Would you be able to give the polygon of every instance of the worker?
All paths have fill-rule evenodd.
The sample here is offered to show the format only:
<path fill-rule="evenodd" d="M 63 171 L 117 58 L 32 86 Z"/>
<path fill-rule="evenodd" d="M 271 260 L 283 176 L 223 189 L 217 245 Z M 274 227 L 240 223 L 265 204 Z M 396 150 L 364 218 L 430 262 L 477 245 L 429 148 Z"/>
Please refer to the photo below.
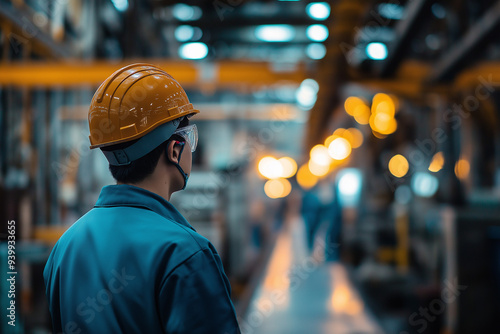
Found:
<path fill-rule="evenodd" d="M 67 230 L 54 246 L 44 269 L 44 277 L 54 333 L 199 333 L 220 334 L 241 333 L 230 297 L 230 284 L 224 272 L 220 258 L 214 246 L 194 229 L 169 201 L 172 193 L 185 188 L 191 171 L 192 157 L 198 139 L 196 125 L 189 125 L 189 118 L 197 113 L 180 84 L 162 69 L 148 64 L 133 64 L 118 70 L 103 82 L 93 97 L 88 114 L 91 149 L 100 148 L 109 162 L 109 169 L 118 184 L 103 187 L 94 207 Z"/>

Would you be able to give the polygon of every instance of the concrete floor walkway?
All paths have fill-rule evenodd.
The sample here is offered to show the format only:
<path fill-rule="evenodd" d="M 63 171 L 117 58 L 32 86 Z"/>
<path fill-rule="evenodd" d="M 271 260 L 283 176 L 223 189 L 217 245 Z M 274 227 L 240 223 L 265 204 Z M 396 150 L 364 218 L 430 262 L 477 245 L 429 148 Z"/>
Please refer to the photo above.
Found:
<path fill-rule="evenodd" d="M 244 320 L 240 320 L 241 329 L 243 334 L 379 334 L 384 333 L 371 316 L 363 302 L 349 280 L 345 267 L 339 263 L 323 262 L 325 245 L 319 237 L 313 254 L 309 256 L 305 246 L 305 233 L 301 219 L 294 219 L 287 224 L 279 236 L 264 275 L 253 297 Z"/>

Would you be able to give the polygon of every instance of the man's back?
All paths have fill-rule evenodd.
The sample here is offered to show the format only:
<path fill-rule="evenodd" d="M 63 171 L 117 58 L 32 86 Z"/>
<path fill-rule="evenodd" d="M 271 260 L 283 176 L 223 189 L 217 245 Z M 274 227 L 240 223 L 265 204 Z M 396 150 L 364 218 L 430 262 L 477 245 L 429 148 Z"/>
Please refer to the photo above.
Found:
<path fill-rule="evenodd" d="M 61 238 L 54 248 L 47 263 L 44 274 L 51 313 L 53 317 L 54 331 L 68 333 L 234 333 L 239 331 L 230 296 L 230 288 L 218 255 L 208 240 L 197 234 L 172 205 L 159 196 L 140 188 L 126 185 L 104 187 L 96 206 L 71 227 Z"/>

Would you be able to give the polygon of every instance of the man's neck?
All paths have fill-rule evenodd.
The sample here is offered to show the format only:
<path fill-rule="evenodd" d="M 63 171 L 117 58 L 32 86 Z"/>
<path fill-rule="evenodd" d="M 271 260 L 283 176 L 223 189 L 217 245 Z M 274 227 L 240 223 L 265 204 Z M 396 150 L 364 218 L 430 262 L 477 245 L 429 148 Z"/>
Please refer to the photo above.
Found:
<path fill-rule="evenodd" d="M 147 190 L 156 194 L 162 197 L 169 202 L 172 193 L 170 185 L 167 180 L 160 182 L 151 178 L 148 178 L 140 182 L 134 183 L 122 183 L 118 182 L 117 184 L 127 184 L 135 186 Z"/>

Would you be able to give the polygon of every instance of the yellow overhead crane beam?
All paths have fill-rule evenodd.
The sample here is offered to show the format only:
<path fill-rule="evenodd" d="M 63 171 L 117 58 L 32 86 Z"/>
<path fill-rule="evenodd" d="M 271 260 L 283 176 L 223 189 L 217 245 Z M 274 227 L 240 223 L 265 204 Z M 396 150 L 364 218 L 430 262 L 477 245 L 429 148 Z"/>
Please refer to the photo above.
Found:
<path fill-rule="evenodd" d="M 114 71 L 128 64 L 136 62 L 148 62 L 163 68 L 187 88 L 214 88 L 225 87 L 235 89 L 244 88 L 250 86 L 258 86 L 285 83 L 294 83 L 298 84 L 308 77 L 304 64 L 298 64 L 290 71 L 278 71 L 272 68 L 272 63 L 262 62 L 226 61 L 210 63 L 156 59 L 137 59 L 124 62 L 95 61 L 91 62 L 79 61 L 58 63 L 52 62 L 18 62 L 0 63 L 0 86 L 35 87 L 70 87 L 97 86 L 107 78 Z M 412 63 L 404 73 L 400 73 L 395 79 L 389 80 L 371 79 L 365 80 L 358 78 L 357 82 L 364 85 L 386 90 L 409 96 L 416 96 L 421 95 L 427 72 L 422 66 Z M 500 62 L 485 62 L 462 72 L 451 86 L 452 90 L 463 90 L 481 83 L 485 80 L 492 83 L 496 87 L 500 86 Z M 408 73 L 418 68 L 420 75 Z"/>
<path fill-rule="evenodd" d="M 170 74 L 186 88 L 201 87 L 213 88 L 218 87 L 244 88 L 246 86 L 252 86 L 269 85 L 286 82 L 300 83 L 308 77 L 304 64 L 298 64 L 290 70 L 279 71 L 272 68 L 272 64 L 265 62 L 255 62 L 227 61 L 211 63 L 152 59 L 139 59 L 122 62 L 96 61 L 92 62 L 80 61 L 55 63 L 51 62 L 22 62 L 0 63 L 0 86 L 37 87 L 72 87 L 98 85 L 106 79 L 113 72 L 130 63 L 145 62 L 159 66 Z"/>

